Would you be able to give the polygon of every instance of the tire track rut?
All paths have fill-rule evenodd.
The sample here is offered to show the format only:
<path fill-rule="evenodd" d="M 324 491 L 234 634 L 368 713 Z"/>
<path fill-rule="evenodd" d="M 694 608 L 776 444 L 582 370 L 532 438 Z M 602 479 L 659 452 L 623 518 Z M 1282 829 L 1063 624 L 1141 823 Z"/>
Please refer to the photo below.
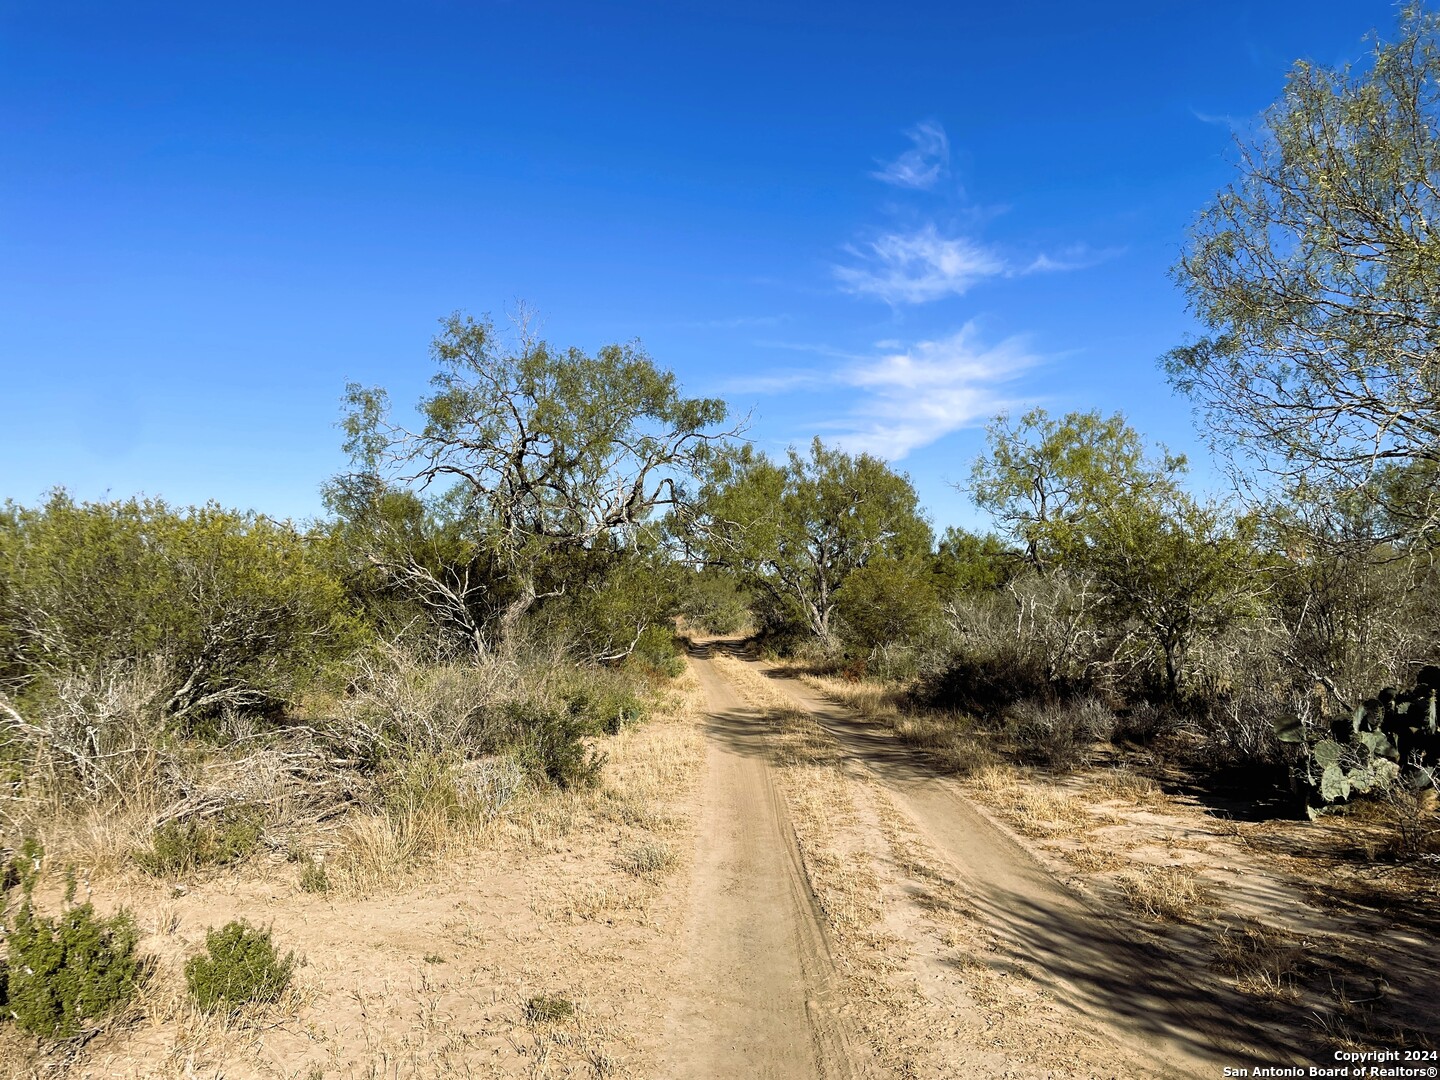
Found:
<path fill-rule="evenodd" d="M 680 988 L 667 1021 L 664 1076 L 682 1080 L 715 1077 L 782 1079 L 819 1077 L 843 1080 L 871 1075 L 856 1064 L 837 1004 L 836 980 L 820 916 L 808 886 L 801 857 L 775 784 L 763 717 L 746 706 L 701 651 L 691 659 L 708 699 L 708 746 L 692 889 L 680 963 Z"/>

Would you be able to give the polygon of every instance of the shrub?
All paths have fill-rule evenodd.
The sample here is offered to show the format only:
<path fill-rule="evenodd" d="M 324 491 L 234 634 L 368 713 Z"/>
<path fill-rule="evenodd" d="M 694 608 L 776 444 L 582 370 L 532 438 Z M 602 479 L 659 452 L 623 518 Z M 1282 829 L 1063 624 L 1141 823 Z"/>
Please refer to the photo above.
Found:
<path fill-rule="evenodd" d="M 1029 699 L 1043 699 L 1055 693 L 1042 669 L 1034 660 L 1017 650 L 998 650 L 995 655 L 983 656 L 958 655 L 938 671 L 921 680 L 915 695 L 923 705 L 944 710 L 965 712 L 981 718 L 994 719 L 1015 703 Z"/>
<path fill-rule="evenodd" d="M 186 984 L 199 1006 L 208 1011 L 232 1011 L 249 1002 L 265 1003 L 277 1000 L 289 984 L 296 962 L 293 951 L 281 959 L 275 950 L 269 929 L 259 930 L 238 919 L 217 930 L 207 930 L 206 952 L 191 958 L 185 966 Z"/>
<path fill-rule="evenodd" d="M 638 722 L 645 717 L 645 706 L 628 686 L 604 683 L 585 687 L 571 693 L 567 699 L 566 710 L 570 715 L 595 731 L 615 736 L 626 724 Z"/>
<path fill-rule="evenodd" d="M 1115 723 L 1115 716 L 1104 704 L 1093 698 L 1083 698 L 1069 703 L 1041 704 L 1029 700 L 1013 706 L 1007 715 L 1007 731 L 1014 743 L 1016 753 L 1022 762 L 1061 769 L 1071 769 L 1084 766 L 1094 743 L 1111 737 Z"/>
<path fill-rule="evenodd" d="M 135 852 L 133 857 L 141 869 L 154 876 L 170 876 L 188 873 L 204 867 L 226 865 L 239 861 L 249 855 L 257 845 L 261 831 L 259 823 L 253 815 L 239 815 L 217 822 L 194 818 L 166 823 L 155 830 L 149 849 Z"/>
<path fill-rule="evenodd" d="M 585 745 L 583 738 L 588 732 L 588 724 L 566 711 L 553 711 L 529 702 L 515 702 L 508 707 L 510 722 L 515 732 L 516 757 L 528 774 L 565 789 L 595 786 L 606 758 Z"/>
<path fill-rule="evenodd" d="M 1158 706 L 1150 702 L 1142 700 L 1133 703 L 1116 717 L 1112 738 L 1116 743 L 1131 742 L 1147 745 L 1159 739 L 1173 734 L 1181 728 L 1182 719 L 1173 707 L 1167 704 Z"/>
<path fill-rule="evenodd" d="M 36 913 L 27 895 L 9 935 L 5 987 L 9 1010 L 23 1029 L 46 1038 L 71 1038 L 81 1034 L 85 1027 L 128 1002 L 147 971 L 135 952 L 138 935 L 132 917 L 124 910 L 109 918 L 98 917 L 89 903 L 75 907 L 53 920 Z"/>
<path fill-rule="evenodd" d="M 58 490 L 39 508 L 10 507 L 0 518 L 0 580 L 4 581 L 6 615 L 19 633 L 0 633 L 0 670 L 14 669 L 34 682 L 26 691 L 39 693 L 55 673 L 123 669 L 158 655 L 166 658 L 164 686 L 157 698 L 165 714 L 188 723 L 216 713 L 223 707 L 265 711 L 294 698 L 365 636 L 327 559 L 329 546 L 322 538 L 255 514 L 225 510 L 214 504 L 180 510 L 155 499 L 80 503 Z"/>
<path fill-rule="evenodd" d="M 328 874 L 324 863 L 307 856 L 303 861 L 298 881 L 299 888 L 304 892 L 322 894 L 327 892 L 329 888 Z"/>
<path fill-rule="evenodd" d="M 572 1002 L 563 997 L 544 995 L 537 995 L 527 1000 L 524 1006 L 525 1021 L 532 1024 L 543 1023 L 555 1023 L 568 1019 L 574 1015 L 575 1008 Z"/>
<path fill-rule="evenodd" d="M 646 628 L 640 635 L 626 663 L 668 678 L 677 678 L 685 669 L 685 663 L 675 643 L 673 631 L 666 627 L 653 625 Z"/>

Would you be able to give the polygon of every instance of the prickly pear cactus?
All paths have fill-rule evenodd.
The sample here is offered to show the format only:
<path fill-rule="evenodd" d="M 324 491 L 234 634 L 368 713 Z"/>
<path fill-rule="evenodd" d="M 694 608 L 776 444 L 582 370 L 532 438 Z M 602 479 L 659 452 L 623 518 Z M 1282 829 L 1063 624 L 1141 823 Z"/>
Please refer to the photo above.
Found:
<path fill-rule="evenodd" d="M 1292 774 L 1297 787 L 1306 795 L 1307 810 L 1312 818 L 1334 806 L 1349 801 L 1353 795 L 1365 795 L 1397 783 L 1416 792 L 1434 783 L 1440 764 L 1440 731 L 1437 727 L 1437 699 L 1440 695 L 1440 667 L 1428 666 L 1421 670 L 1413 688 L 1402 692 L 1389 687 L 1331 724 L 1331 735 L 1312 742 L 1298 717 L 1276 723 L 1276 734 L 1280 741 L 1305 746 L 1304 758 Z"/>

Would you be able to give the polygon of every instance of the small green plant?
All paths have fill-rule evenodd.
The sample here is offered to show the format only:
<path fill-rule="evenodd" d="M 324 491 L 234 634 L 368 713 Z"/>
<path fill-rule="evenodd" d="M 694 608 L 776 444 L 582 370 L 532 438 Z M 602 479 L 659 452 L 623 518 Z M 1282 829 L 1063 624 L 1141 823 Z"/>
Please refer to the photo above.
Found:
<path fill-rule="evenodd" d="M 276 952 L 269 929 L 261 930 L 237 919 L 218 929 L 207 930 L 206 952 L 191 958 L 184 967 L 187 985 L 196 1002 L 207 1011 L 232 1011 L 249 1002 L 265 1003 L 277 1000 L 289 984 L 296 962 L 293 951 L 281 959 Z"/>
<path fill-rule="evenodd" d="M 1305 796 L 1307 813 L 1313 818 L 1357 795 L 1384 794 L 1394 783 L 1415 794 L 1434 786 L 1440 769 L 1440 724 L 1437 720 L 1437 700 L 1440 696 L 1440 667 L 1426 666 L 1419 672 L 1414 687 L 1402 692 L 1388 687 L 1350 713 L 1332 720 L 1327 731 L 1310 731 L 1298 716 L 1282 717 L 1274 723 L 1278 740 L 1299 747 L 1299 762 L 1291 773 L 1295 788 Z"/>
<path fill-rule="evenodd" d="M 99 917 L 89 903 L 68 908 L 74 893 L 74 869 L 67 868 L 66 911 L 55 920 L 36 913 L 32 900 L 44 851 L 37 842 L 28 839 L 12 865 L 24 896 L 7 938 L 8 954 L 3 971 L 3 994 L 8 1011 L 23 1029 L 42 1037 L 64 1039 L 80 1035 L 86 1027 L 128 1002 L 146 973 L 146 967 L 136 955 L 138 933 L 131 915 L 123 910 L 108 918 Z"/>
<path fill-rule="evenodd" d="M 572 1002 L 562 996 L 538 995 L 527 1000 L 524 1006 L 524 1013 L 526 1021 L 531 1024 L 556 1023 L 569 1019 L 574 1015 L 575 1008 Z"/>
<path fill-rule="evenodd" d="M 303 891 L 309 893 L 322 894 L 328 892 L 329 886 L 328 875 L 324 863 L 308 855 L 303 858 L 298 881 L 299 888 Z"/>
<path fill-rule="evenodd" d="M 208 866 L 221 866 L 238 862 L 250 854 L 258 844 L 261 832 L 260 824 L 254 816 L 238 815 L 218 822 L 196 819 L 168 822 L 153 832 L 150 849 L 141 849 L 134 853 L 135 861 L 145 872 L 157 877 L 178 876 Z"/>
<path fill-rule="evenodd" d="M 437 953 L 428 953 L 423 956 L 424 963 L 434 965 L 444 963 L 444 957 Z"/>
<path fill-rule="evenodd" d="M 568 711 L 559 712 L 526 703 L 517 703 L 510 707 L 509 721 L 515 731 L 515 755 L 526 773 L 564 789 L 592 787 L 598 783 L 605 756 L 589 749 L 583 740 L 592 731 L 589 722 Z"/>

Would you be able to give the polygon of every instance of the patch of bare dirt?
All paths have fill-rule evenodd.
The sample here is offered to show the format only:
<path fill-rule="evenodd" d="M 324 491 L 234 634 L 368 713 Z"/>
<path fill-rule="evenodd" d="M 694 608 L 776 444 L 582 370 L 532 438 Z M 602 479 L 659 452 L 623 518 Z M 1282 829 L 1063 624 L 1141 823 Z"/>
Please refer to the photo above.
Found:
<path fill-rule="evenodd" d="M 298 888 L 299 867 L 275 858 L 174 886 L 130 872 L 89 882 L 90 898 L 104 911 L 123 905 L 135 912 L 143 936 L 140 950 L 156 959 L 156 971 L 131 1014 L 82 1046 L 41 1047 L 11 1030 L 0 1036 L 0 1076 L 18 1077 L 214 1078 L 247 1078 L 650 1077 L 666 1075 L 658 1060 L 665 1043 L 664 1019 L 675 991 L 672 972 L 685 915 L 704 742 L 693 681 L 677 709 L 606 741 L 608 762 L 598 791 L 538 793 L 518 802 L 467 848 L 362 894 L 309 894 Z M 182 974 L 185 959 L 203 950 L 206 929 L 236 918 L 271 927 L 276 946 L 300 957 L 292 988 L 281 1002 L 232 1017 L 207 1016 L 189 1003 Z"/>
<path fill-rule="evenodd" d="M 867 722 L 796 681 L 735 655 L 723 661 L 728 675 L 750 687 L 755 697 L 809 719 L 828 743 L 831 763 L 871 805 L 884 855 L 874 862 L 890 892 L 884 921 L 893 945 L 868 966 L 891 993 L 874 996 L 888 1011 L 889 1062 L 908 1075 L 973 1075 L 1164 1076 L 1219 1075 L 1225 1065 L 1298 1063 L 1308 1059 L 1301 1034 L 1243 1014 L 1244 999 L 1211 968 L 1210 957 L 1148 940 L 1125 908 L 1116 909 L 1062 882 L 1059 863 L 1033 848 L 1036 838 L 1074 834 L 1083 819 L 1106 820 L 1063 794 L 1013 787 L 1006 794 L 1018 804 L 1023 840 L 948 778 L 938 775 L 889 731 Z M 950 1037 L 936 1042 L 937 1023 Z"/>

